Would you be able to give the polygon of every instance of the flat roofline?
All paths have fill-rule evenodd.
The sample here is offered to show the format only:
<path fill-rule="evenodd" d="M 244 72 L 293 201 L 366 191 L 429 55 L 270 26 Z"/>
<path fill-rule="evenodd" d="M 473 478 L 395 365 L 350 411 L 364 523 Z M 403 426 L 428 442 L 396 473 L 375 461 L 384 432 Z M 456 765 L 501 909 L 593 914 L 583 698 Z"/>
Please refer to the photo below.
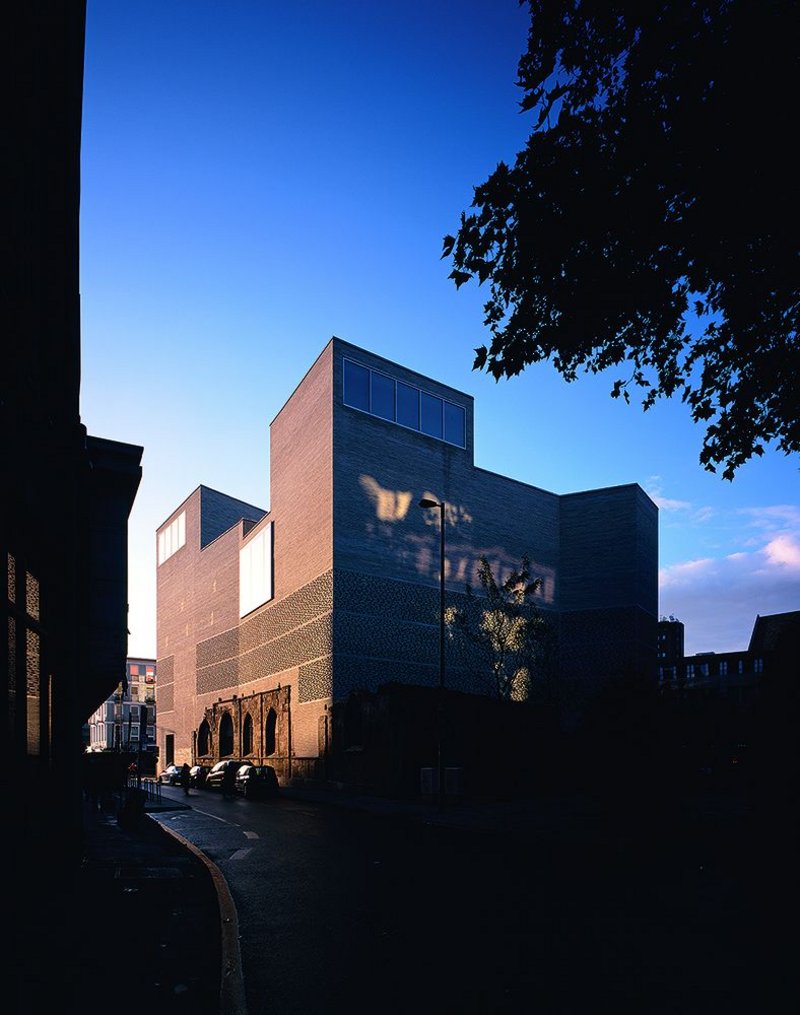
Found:
<path fill-rule="evenodd" d="M 532 490 L 560 499 L 628 489 L 638 489 L 653 505 L 657 511 L 657 506 L 638 483 L 617 484 L 609 486 L 594 488 L 566 493 L 557 493 L 524 481 L 478 466 L 473 466 L 474 470 L 523 487 Z"/>
<path fill-rule="evenodd" d="M 437 379 L 404 364 L 393 361 L 371 350 L 357 346 L 343 339 L 335 338 L 337 343 L 356 354 L 361 353 L 385 363 L 389 367 L 396 367 L 408 373 L 413 374 L 421 379 L 430 381 L 440 387 L 474 403 L 474 397 L 465 392 Z"/>
<path fill-rule="evenodd" d="M 525 488 L 526 489 L 539 492 L 555 498 L 560 497 L 556 493 L 518 479 L 478 466 L 473 465 L 473 470 L 502 480 Z"/>
<path fill-rule="evenodd" d="M 393 367 L 427 381 L 474 404 L 474 397 L 437 379 L 405 365 L 388 359 L 380 354 L 333 335 L 305 372 L 300 380 L 295 386 L 278 411 L 271 419 L 269 425 L 271 427 L 320 360 L 331 346 L 335 345 L 345 351 L 350 351 L 355 355 L 362 354 L 386 365 L 390 374 Z"/>

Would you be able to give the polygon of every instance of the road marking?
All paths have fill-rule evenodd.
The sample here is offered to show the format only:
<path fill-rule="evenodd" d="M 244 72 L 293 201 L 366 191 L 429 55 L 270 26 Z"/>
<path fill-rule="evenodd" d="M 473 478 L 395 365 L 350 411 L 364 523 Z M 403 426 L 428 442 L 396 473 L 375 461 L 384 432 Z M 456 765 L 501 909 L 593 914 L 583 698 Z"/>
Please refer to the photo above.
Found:
<path fill-rule="evenodd" d="M 239 827 L 238 823 L 231 821 L 227 819 L 203 810 L 199 808 L 193 808 L 196 812 L 203 815 L 214 819 L 226 824 L 232 825 L 236 827 Z"/>
<path fill-rule="evenodd" d="M 243 834 L 249 839 L 256 839 L 260 838 L 259 834 L 254 831 L 249 831 L 245 830 Z"/>
<path fill-rule="evenodd" d="M 251 847 L 238 849 L 231 855 L 230 859 L 232 860 L 241 859 L 248 855 L 253 849 Z"/>

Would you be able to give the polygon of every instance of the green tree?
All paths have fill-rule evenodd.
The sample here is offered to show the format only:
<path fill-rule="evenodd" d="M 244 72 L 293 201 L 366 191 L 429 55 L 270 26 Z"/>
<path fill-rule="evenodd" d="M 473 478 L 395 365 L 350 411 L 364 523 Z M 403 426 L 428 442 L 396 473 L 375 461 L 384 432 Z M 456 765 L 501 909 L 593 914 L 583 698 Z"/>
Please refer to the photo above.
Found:
<path fill-rule="evenodd" d="M 797 170 L 791 139 L 796 109 L 798 3 L 794 0 L 666 0 L 657 4 L 618 0 L 531 0 L 528 44 L 517 68 L 522 110 L 534 116 L 531 135 L 512 166 L 502 163 L 475 191 L 470 212 L 462 214 L 458 234 L 444 238 L 443 257 L 451 258 L 457 288 L 472 279 L 490 286 L 483 317 L 492 341 L 476 349 L 474 365 L 499 379 L 519 374 L 527 365 L 548 361 L 571 383 L 580 373 L 613 371 L 612 395 L 629 401 L 630 391 L 639 390 L 644 410 L 663 397 L 679 396 L 705 431 L 699 458 L 705 468 L 730 480 L 743 463 L 772 443 L 787 455 L 800 450 L 800 376 Z"/>
<path fill-rule="evenodd" d="M 486 557 L 480 557 L 477 572 L 483 594 L 477 594 L 468 582 L 465 587 L 466 603 L 462 606 L 449 606 L 445 614 L 445 621 L 451 636 L 458 631 L 487 654 L 495 693 L 503 701 L 529 701 L 536 690 L 534 681 L 541 685 L 545 698 L 549 697 L 550 675 L 549 659 L 552 633 L 549 625 L 534 602 L 534 596 L 541 588 L 541 577 L 531 580 L 529 560 L 526 554 L 522 559 L 520 569 L 512 571 L 504 581 L 498 582 Z"/>

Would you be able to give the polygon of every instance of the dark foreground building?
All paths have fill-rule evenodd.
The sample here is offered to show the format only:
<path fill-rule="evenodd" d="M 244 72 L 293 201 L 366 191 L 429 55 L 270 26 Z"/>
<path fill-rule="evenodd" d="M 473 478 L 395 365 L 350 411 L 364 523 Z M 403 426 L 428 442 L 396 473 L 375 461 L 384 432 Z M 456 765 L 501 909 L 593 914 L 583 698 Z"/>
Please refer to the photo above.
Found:
<path fill-rule="evenodd" d="M 4 21 L 3 63 L 8 73 L 4 125 L 4 254 L 2 296 L 3 365 L 0 374 L 0 539 L 7 568 L 7 615 L 0 650 L 5 685 L 0 708 L 5 747 L 2 777 L 4 870 L 14 883 L 6 893 L 8 924 L 12 940 L 47 965 L 21 927 L 29 916 L 36 927 L 52 908 L 61 884 L 80 860 L 82 841 L 81 776 L 83 722 L 124 677 L 127 651 L 127 522 L 140 479 L 142 448 L 89 435 L 79 416 L 80 358 L 80 316 L 78 259 L 81 121 L 85 8 L 81 2 L 34 1 L 11 6 Z M 31 982 L 26 984 L 26 1010 L 38 1010 Z M 13 947 L 5 968 L 18 969 Z"/>
<path fill-rule="evenodd" d="M 333 337 L 270 425 L 270 512 L 200 486 L 170 514 L 158 531 L 158 710 L 161 763 L 240 757 L 274 765 L 281 779 L 331 777 L 331 758 L 362 758 L 362 779 L 376 767 L 366 758 L 367 719 L 387 710 L 374 697 L 394 687 L 401 721 L 384 725 L 396 742 L 383 750 L 400 758 L 411 752 L 404 779 L 417 765 L 414 743 L 425 736 L 410 718 L 424 711 L 424 692 L 439 682 L 440 510 L 419 508 L 421 498 L 445 505 L 445 577 L 448 605 L 460 602 L 483 554 L 502 579 L 528 554 L 533 575 L 543 579 L 536 603 L 556 634 L 552 668 L 561 721 L 567 723 L 611 676 L 650 682 L 656 659 L 658 509 L 637 484 L 559 495 L 477 468 L 473 461 L 473 398 Z M 446 686 L 451 695 L 491 695 L 485 662 L 454 638 L 446 646 Z M 415 709 L 402 687 L 423 691 Z M 542 674 L 533 673 L 532 693 L 540 691 Z M 501 750 L 512 748 L 510 726 Z"/>
<path fill-rule="evenodd" d="M 702 652 L 687 657 L 684 653 L 684 624 L 675 618 L 661 619 L 658 625 L 658 683 L 663 694 L 685 697 L 713 697 L 729 701 L 733 708 L 749 709 L 755 706 L 763 689 L 794 678 L 800 658 L 800 610 L 756 617 L 747 649 L 728 652 Z"/>
<path fill-rule="evenodd" d="M 692 785 L 712 784 L 726 787 L 733 783 L 748 784 L 762 814 L 768 812 L 770 823 L 793 807 L 800 768 L 796 727 L 800 714 L 800 610 L 786 613 L 756 616 L 747 649 L 728 652 L 709 652 L 686 656 L 683 652 L 683 624 L 674 617 L 659 621 L 658 691 L 663 719 L 668 722 L 673 746 L 678 746 L 677 767 L 687 769 Z"/>

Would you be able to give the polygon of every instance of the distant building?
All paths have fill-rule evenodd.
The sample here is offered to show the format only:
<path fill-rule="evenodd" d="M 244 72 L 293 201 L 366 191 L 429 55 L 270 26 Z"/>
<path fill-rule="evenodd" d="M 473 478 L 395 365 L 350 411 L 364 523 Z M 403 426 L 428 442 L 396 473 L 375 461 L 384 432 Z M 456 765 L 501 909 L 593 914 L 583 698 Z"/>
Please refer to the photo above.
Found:
<path fill-rule="evenodd" d="M 658 624 L 657 645 L 657 653 L 659 676 L 662 680 L 668 676 L 677 676 L 677 669 L 684 657 L 684 625 L 674 617 L 660 619 Z"/>
<path fill-rule="evenodd" d="M 782 678 L 788 659 L 800 660 L 800 611 L 756 617 L 747 649 L 723 653 L 705 652 L 689 656 L 683 655 L 684 625 L 674 618 L 662 618 L 658 624 L 658 683 L 663 692 L 668 694 L 713 696 L 728 699 L 733 706 L 747 707 L 755 702 L 765 681 Z"/>
<path fill-rule="evenodd" d="M 120 682 L 112 695 L 89 717 L 87 750 L 92 751 L 116 750 L 143 755 L 143 764 L 150 769 L 154 768 L 157 753 L 156 736 L 156 661 L 152 659 L 128 658 L 126 666 L 126 679 Z"/>
<path fill-rule="evenodd" d="M 482 554 L 502 578 L 527 554 L 542 586 L 536 600 L 556 634 L 559 694 L 566 714 L 607 678 L 621 673 L 648 681 L 656 653 L 658 516 L 656 506 L 636 483 L 561 496 L 476 467 L 473 462 L 473 401 L 470 396 L 333 337 L 270 426 L 270 512 L 200 485 L 157 530 L 157 628 L 159 739 L 162 763 L 245 757 L 274 765 L 281 779 L 320 777 L 334 742 L 333 712 L 347 704 L 349 749 L 361 750 L 357 700 L 388 686 L 436 687 L 439 679 L 440 511 L 418 507 L 421 498 L 445 504 L 445 575 L 447 603 L 459 602 Z M 446 688 L 472 695 L 492 694 L 474 655 L 454 641 L 446 645 Z M 509 440 L 528 440 L 529 426 L 510 423 Z M 554 438 L 537 427 L 531 431 L 545 454 Z"/>

